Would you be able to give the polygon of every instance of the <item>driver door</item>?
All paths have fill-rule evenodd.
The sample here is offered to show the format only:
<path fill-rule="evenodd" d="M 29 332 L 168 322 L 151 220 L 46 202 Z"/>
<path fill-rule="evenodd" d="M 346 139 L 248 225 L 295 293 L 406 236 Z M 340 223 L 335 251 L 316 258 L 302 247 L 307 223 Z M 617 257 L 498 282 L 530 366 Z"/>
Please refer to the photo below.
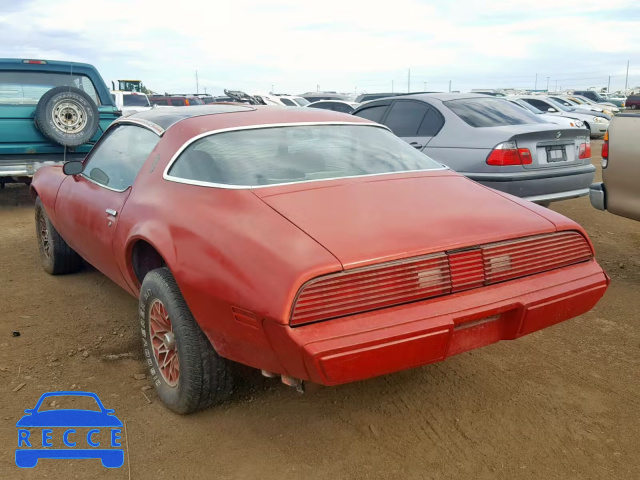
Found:
<path fill-rule="evenodd" d="M 122 124 L 109 129 L 84 162 L 84 171 L 80 174 L 67 177 L 63 182 L 58 193 L 55 206 L 59 232 L 68 244 L 88 262 L 112 280 L 127 289 L 129 288 L 117 264 L 112 246 L 114 235 L 135 178 L 140 169 L 160 138 L 151 130 L 135 125 Z"/>

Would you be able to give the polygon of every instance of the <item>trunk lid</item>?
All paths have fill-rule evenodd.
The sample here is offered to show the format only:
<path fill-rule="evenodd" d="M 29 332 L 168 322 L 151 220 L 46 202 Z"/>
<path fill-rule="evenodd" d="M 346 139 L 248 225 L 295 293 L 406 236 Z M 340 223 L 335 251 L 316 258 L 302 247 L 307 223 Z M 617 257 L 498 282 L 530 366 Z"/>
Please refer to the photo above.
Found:
<path fill-rule="evenodd" d="M 517 148 L 527 148 L 531 153 L 533 163 L 522 165 L 526 169 L 537 169 L 570 167 L 580 165 L 590 161 L 590 159 L 579 159 L 579 152 L 580 144 L 588 142 L 590 137 L 585 129 L 567 128 L 556 126 L 555 128 L 514 135 L 510 140 L 516 143 Z"/>
<path fill-rule="evenodd" d="M 252 190 L 258 197 L 321 244 L 337 258 L 345 268 L 349 268 L 430 253 L 461 248 L 507 239 L 556 231 L 555 225 L 544 217 L 491 190 L 450 171 L 387 177 L 375 177 L 318 183 L 313 185 L 301 184 Z"/>

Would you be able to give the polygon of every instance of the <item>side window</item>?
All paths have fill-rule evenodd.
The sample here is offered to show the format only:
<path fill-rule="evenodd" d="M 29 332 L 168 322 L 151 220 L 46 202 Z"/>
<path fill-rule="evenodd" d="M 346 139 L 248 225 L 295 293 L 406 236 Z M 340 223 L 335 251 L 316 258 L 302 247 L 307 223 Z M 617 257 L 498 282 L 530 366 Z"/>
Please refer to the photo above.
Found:
<path fill-rule="evenodd" d="M 106 187 L 122 192 L 132 185 L 139 170 L 160 139 L 156 134 L 145 128 L 131 125 L 119 125 L 106 134 L 90 155 L 85 166 L 83 174 L 95 182 Z"/>
<path fill-rule="evenodd" d="M 280 98 L 280 100 L 284 105 L 293 107 L 297 106 L 297 104 L 291 100 L 289 99 L 284 98 Z"/>
<path fill-rule="evenodd" d="M 547 112 L 549 108 L 553 108 L 550 105 L 543 101 L 535 99 L 525 99 L 523 100 L 544 112 Z"/>
<path fill-rule="evenodd" d="M 418 131 L 417 136 L 432 137 L 436 135 L 440 130 L 444 124 L 443 118 L 439 112 L 433 107 L 430 107 L 421 124 Z"/>
<path fill-rule="evenodd" d="M 169 105 L 168 100 L 156 100 L 151 102 L 156 105 L 167 106 Z"/>
<path fill-rule="evenodd" d="M 184 106 L 184 100 L 182 99 L 171 99 L 169 103 L 173 106 Z"/>
<path fill-rule="evenodd" d="M 374 106 L 360 110 L 355 115 L 375 122 L 380 123 L 385 112 L 387 108 L 387 105 L 380 106 Z"/>
<path fill-rule="evenodd" d="M 384 123 L 398 136 L 403 137 L 416 136 L 423 120 L 429 108 L 426 104 L 420 102 L 406 101 L 395 101 Z"/>

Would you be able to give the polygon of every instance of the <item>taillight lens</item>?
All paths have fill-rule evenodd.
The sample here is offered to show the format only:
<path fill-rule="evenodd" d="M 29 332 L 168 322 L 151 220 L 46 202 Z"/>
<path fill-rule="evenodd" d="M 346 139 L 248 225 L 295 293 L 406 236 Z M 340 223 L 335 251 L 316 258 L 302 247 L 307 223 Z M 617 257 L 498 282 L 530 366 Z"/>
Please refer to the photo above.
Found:
<path fill-rule="evenodd" d="M 601 157 L 602 155 L 602 168 L 606 168 L 608 164 L 609 148 L 609 137 L 608 130 L 605 134 L 604 138 L 604 142 L 602 146 Z"/>
<path fill-rule="evenodd" d="M 309 282 L 301 289 L 295 303 L 289 325 L 296 325 L 383 308 L 404 303 L 430 298 L 450 291 L 451 282 L 446 253 L 438 254 L 382 264 L 325 276 Z"/>
<path fill-rule="evenodd" d="M 26 64 L 47 64 L 47 62 L 43 60 L 23 60 L 23 63 Z"/>
<path fill-rule="evenodd" d="M 591 157 L 591 147 L 590 142 L 589 140 L 585 143 L 580 144 L 579 149 L 579 159 L 587 159 Z"/>
<path fill-rule="evenodd" d="M 350 270 L 313 279 L 302 286 L 294 303 L 289 324 L 294 326 L 351 315 L 431 298 L 535 274 L 592 259 L 592 251 L 585 237 L 578 232 L 569 231 L 482 245 L 464 250 L 418 257 Z"/>
<path fill-rule="evenodd" d="M 486 161 L 488 165 L 497 166 L 519 165 L 532 164 L 532 156 L 529 149 L 523 148 L 518 149 L 515 142 L 503 142 L 494 148 L 488 157 Z"/>

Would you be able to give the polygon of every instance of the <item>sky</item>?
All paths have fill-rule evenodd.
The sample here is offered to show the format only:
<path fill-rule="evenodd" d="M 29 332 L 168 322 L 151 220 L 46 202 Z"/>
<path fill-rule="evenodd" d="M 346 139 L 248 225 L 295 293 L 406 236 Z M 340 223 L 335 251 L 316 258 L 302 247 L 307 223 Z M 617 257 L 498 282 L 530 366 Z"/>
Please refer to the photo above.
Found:
<path fill-rule="evenodd" d="M 526 0 L 453 0 L 434 2 L 407 0 L 384 2 L 352 0 L 295 1 L 221 0 L 166 2 L 159 0 L 0 0 L 0 57 L 83 61 L 95 65 L 107 83 L 119 79 L 139 79 L 155 92 L 196 93 L 196 70 L 199 93 L 221 94 L 224 88 L 241 89 L 253 94 L 271 92 L 296 94 L 320 89 L 345 92 L 448 91 L 450 82 L 453 90 L 468 91 L 473 88 L 547 88 L 575 88 L 606 87 L 611 76 L 611 91 L 624 88 L 627 64 L 630 60 L 629 87 L 640 86 L 640 2 L 636 0 Z"/>

